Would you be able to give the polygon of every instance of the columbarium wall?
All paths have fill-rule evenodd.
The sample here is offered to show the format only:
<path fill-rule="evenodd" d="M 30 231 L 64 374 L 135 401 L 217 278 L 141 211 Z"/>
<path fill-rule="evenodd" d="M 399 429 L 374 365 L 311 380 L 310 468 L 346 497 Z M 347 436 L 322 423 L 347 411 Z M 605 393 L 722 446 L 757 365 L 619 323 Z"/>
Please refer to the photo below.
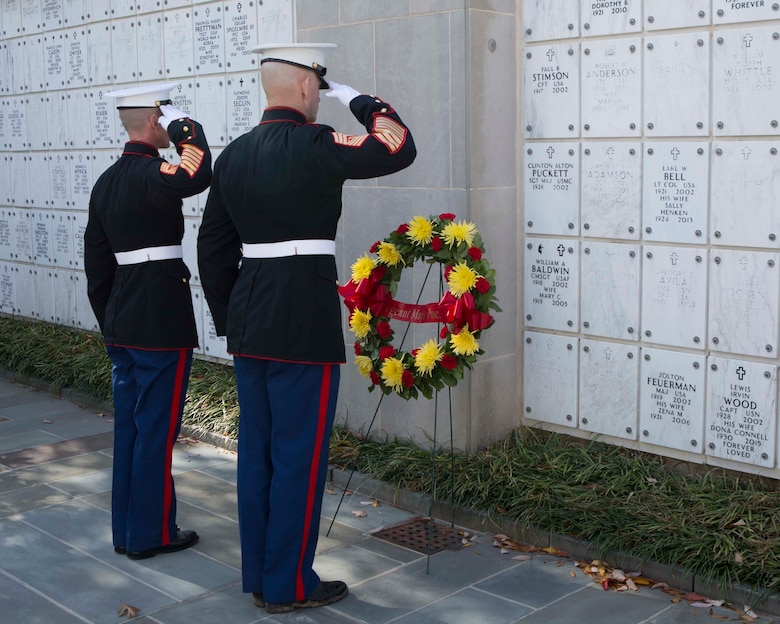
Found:
<path fill-rule="evenodd" d="M 518 23 L 523 40 L 518 46 L 522 100 L 519 186 L 522 190 L 519 262 L 521 270 L 523 417 L 530 424 L 694 462 L 778 477 L 778 311 L 780 303 L 780 84 L 780 7 L 776 2 L 715 0 L 524 0 Z"/>

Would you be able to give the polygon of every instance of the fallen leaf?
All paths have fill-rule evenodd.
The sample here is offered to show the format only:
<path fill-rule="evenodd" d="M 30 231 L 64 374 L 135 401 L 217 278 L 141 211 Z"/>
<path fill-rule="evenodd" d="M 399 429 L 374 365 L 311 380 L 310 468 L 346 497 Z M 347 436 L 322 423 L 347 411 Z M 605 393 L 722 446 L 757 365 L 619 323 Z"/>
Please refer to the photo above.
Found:
<path fill-rule="evenodd" d="M 682 596 L 683 599 L 689 601 L 705 601 L 706 597 L 694 592 L 688 592 Z"/>
<path fill-rule="evenodd" d="M 382 527 L 378 527 L 369 531 L 368 532 L 369 535 L 372 535 L 382 531 L 383 529 L 384 531 L 384 526 L 380 526 Z"/>
<path fill-rule="evenodd" d="M 50 419 L 44 419 L 41 421 L 45 424 L 51 424 L 54 422 Z"/>
<path fill-rule="evenodd" d="M 360 501 L 360 504 L 366 506 L 374 506 L 374 507 L 378 506 L 377 501 L 375 500 L 368 500 L 366 501 Z"/>
<path fill-rule="evenodd" d="M 691 608 L 692 607 L 697 607 L 706 608 L 711 606 L 707 602 L 703 602 L 698 601 L 690 603 Z"/>
<path fill-rule="evenodd" d="M 325 489 L 325 493 L 331 495 L 335 495 L 336 493 L 335 489 L 327 488 Z"/>
<path fill-rule="evenodd" d="M 748 524 L 742 519 L 739 520 L 733 523 L 728 524 L 725 528 L 731 528 L 743 526 L 745 526 Z"/>
<path fill-rule="evenodd" d="M 359 517 L 366 517 L 367 515 L 368 514 L 364 511 L 360 510 L 353 510 L 352 513 L 354 516 Z"/>
<path fill-rule="evenodd" d="M 659 583 L 654 583 L 651 587 L 651 589 L 657 589 L 661 588 L 664 589 L 668 589 L 669 585 L 667 583 L 661 582 L 657 582 Z"/>
<path fill-rule="evenodd" d="M 602 581 L 601 584 L 604 590 L 608 590 L 609 588 L 609 581 L 606 579 Z"/>
<path fill-rule="evenodd" d="M 743 608 L 746 615 L 752 618 L 758 618 L 758 615 L 754 612 L 753 612 L 749 606 L 745 605 Z"/>
<path fill-rule="evenodd" d="M 570 570 L 570 574 L 572 577 L 576 577 L 576 573 L 572 570 L 571 572 Z"/>
<path fill-rule="evenodd" d="M 626 581 L 626 585 L 630 590 L 634 591 L 638 591 L 638 588 L 636 584 L 632 579 L 628 578 Z"/>
<path fill-rule="evenodd" d="M 619 569 L 614 569 L 611 574 L 611 578 L 612 578 L 618 581 L 625 581 L 627 577 L 623 571 Z"/>
<path fill-rule="evenodd" d="M 530 560 L 533 558 L 529 555 L 525 555 L 524 554 L 520 555 L 517 555 L 511 558 L 514 560 L 523 561 Z"/>
<path fill-rule="evenodd" d="M 101 412 L 96 415 L 100 418 L 104 418 L 106 415 L 106 414 Z"/>
<path fill-rule="evenodd" d="M 118 611 L 118 616 L 125 616 L 129 619 L 136 616 L 140 610 L 139 608 L 126 604 L 122 604 Z"/>
<path fill-rule="evenodd" d="M 744 563 L 744 558 L 742 554 L 738 552 L 734 554 L 734 559 L 735 563 L 740 564 Z"/>
<path fill-rule="evenodd" d="M 510 551 L 504 548 L 501 548 L 500 550 L 500 554 L 508 554 L 509 552 Z"/>

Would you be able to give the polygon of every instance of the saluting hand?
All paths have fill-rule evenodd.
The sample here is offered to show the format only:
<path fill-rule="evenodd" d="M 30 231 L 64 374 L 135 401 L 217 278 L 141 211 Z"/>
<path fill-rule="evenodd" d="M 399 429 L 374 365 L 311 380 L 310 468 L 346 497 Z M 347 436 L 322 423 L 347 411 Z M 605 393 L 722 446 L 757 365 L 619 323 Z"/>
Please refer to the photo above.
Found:
<path fill-rule="evenodd" d="M 158 121 L 163 128 L 167 131 L 169 125 L 172 121 L 186 118 L 190 118 L 188 114 L 170 105 L 165 104 L 160 106 L 160 109 L 164 116 L 159 117 Z"/>
<path fill-rule="evenodd" d="M 328 83 L 331 89 L 324 94 L 328 97 L 337 98 L 344 106 L 349 107 L 350 101 L 361 94 L 350 86 L 337 83 L 335 81 L 328 79 Z"/>

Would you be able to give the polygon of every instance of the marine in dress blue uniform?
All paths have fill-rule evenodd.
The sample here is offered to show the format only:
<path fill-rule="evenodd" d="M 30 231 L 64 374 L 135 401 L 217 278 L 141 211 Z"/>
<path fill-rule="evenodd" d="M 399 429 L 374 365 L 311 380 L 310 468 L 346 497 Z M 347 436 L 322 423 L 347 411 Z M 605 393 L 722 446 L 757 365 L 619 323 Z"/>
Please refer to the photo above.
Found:
<path fill-rule="evenodd" d="M 199 541 L 196 531 L 179 529 L 176 523 L 176 500 L 171 470 L 173 446 L 178 436 L 194 347 L 199 344 L 189 284 L 190 272 L 182 259 L 183 216 L 182 199 L 207 189 L 211 178 L 211 157 L 202 126 L 170 105 L 170 92 L 177 84 L 142 85 L 105 94 L 115 99 L 129 137 L 121 157 L 97 179 L 91 194 L 84 250 L 89 299 L 100 326 L 108 355 L 112 361 L 112 382 L 115 413 L 112 500 L 112 526 L 115 551 L 136 559 L 184 549 Z M 172 141 L 182 160 L 176 166 L 161 158 L 157 148 L 167 147 Z"/>
<path fill-rule="evenodd" d="M 411 134 L 391 105 L 376 97 L 361 94 L 347 86 L 326 82 L 325 54 L 334 44 L 275 44 L 254 48 L 263 55 L 260 73 L 269 104 L 259 125 L 227 146 L 217 161 L 198 239 L 199 272 L 218 335 L 227 335 L 227 349 L 234 357 L 240 408 L 237 482 L 244 591 L 253 593 L 255 603 L 272 613 L 333 603 L 347 595 L 347 586 L 339 581 L 322 582 L 312 568 L 316 545 L 341 364 L 346 360 L 333 244 L 342 207 L 342 185 L 347 179 L 370 178 L 397 172 L 411 164 L 417 154 Z M 348 135 L 315 123 L 319 104 L 319 89 L 333 87 L 326 95 L 337 97 L 365 128 L 364 134 Z"/>

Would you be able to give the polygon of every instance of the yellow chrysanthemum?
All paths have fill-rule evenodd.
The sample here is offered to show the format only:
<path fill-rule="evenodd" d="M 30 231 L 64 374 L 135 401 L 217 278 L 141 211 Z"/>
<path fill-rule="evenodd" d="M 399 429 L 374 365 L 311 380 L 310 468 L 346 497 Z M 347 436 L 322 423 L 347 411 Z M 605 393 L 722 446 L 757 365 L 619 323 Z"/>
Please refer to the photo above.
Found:
<path fill-rule="evenodd" d="M 451 270 L 448 275 L 447 280 L 451 291 L 454 296 L 459 297 L 470 290 L 475 287 L 479 275 L 464 263 L 460 263 Z"/>
<path fill-rule="evenodd" d="M 479 352 L 479 346 L 478 342 L 467 328 L 462 328 L 460 332 L 451 336 L 452 349 L 455 354 L 469 356 Z"/>
<path fill-rule="evenodd" d="M 418 372 L 423 375 L 430 375 L 432 372 L 437 362 L 441 360 L 443 356 L 441 345 L 436 341 L 432 339 L 425 343 L 419 348 L 415 357 L 415 361 L 414 365 Z"/>
<path fill-rule="evenodd" d="M 358 282 L 363 279 L 370 277 L 371 272 L 376 265 L 375 260 L 364 254 L 353 263 L 351 267 L 352 273 L 352 279 L 354 282 Z"/>
<path fill-rule="evenodd" d="M 403 385 L 402 381 L 405 368 L 401 360 L 397 358 L 388 358 L 383 362 L 380 373 L 382 378 L 386 385 L 396 390 L 403 390 Z"/>
<path fill-rule="evenodd" d="M 469 222 L 460 221 L 448 223 L 442 230 L 442 238 L 449 248 L 459 244 L 465 241 L 470 248 L 473 242 L 474 237 L 477 232 L 475 225 Z"/>
<path fill-rule="evenodd" d="M 419 246 L 423 246 L 428 244 L 431 242 L 433 235 L 433 223 L 427 219 L 421 216 L 416 216 L 408 222 L 409 227 L 407 234 L 414 243 Z"/>
<path fill-rule="evenodd" d="M 372 316 L 369 311 L 363 311 L 359 309 L 355 309 L 350 319 L 349 324 L 351 329 L 358 340 L 361 340 L 367 336 L 370 331 L 370 323 Z"/>
<path fill-rule="evenodd" d="M 382 242 L 379 247 L 377 253 L 379 261 L 389 266 L 394 266 L 401 262 L 402 258 L 400 253 L 394 244 L 387 242 Z"/>
<path fill-rule="evenodd" d="M 358 371 L 361 375 L 367 378 L 370 378 L 370 374 L 373 369 L 373 362 L 371 358 L 367 356 L 361 355 L 357 355 L 354 361 Z"/>

